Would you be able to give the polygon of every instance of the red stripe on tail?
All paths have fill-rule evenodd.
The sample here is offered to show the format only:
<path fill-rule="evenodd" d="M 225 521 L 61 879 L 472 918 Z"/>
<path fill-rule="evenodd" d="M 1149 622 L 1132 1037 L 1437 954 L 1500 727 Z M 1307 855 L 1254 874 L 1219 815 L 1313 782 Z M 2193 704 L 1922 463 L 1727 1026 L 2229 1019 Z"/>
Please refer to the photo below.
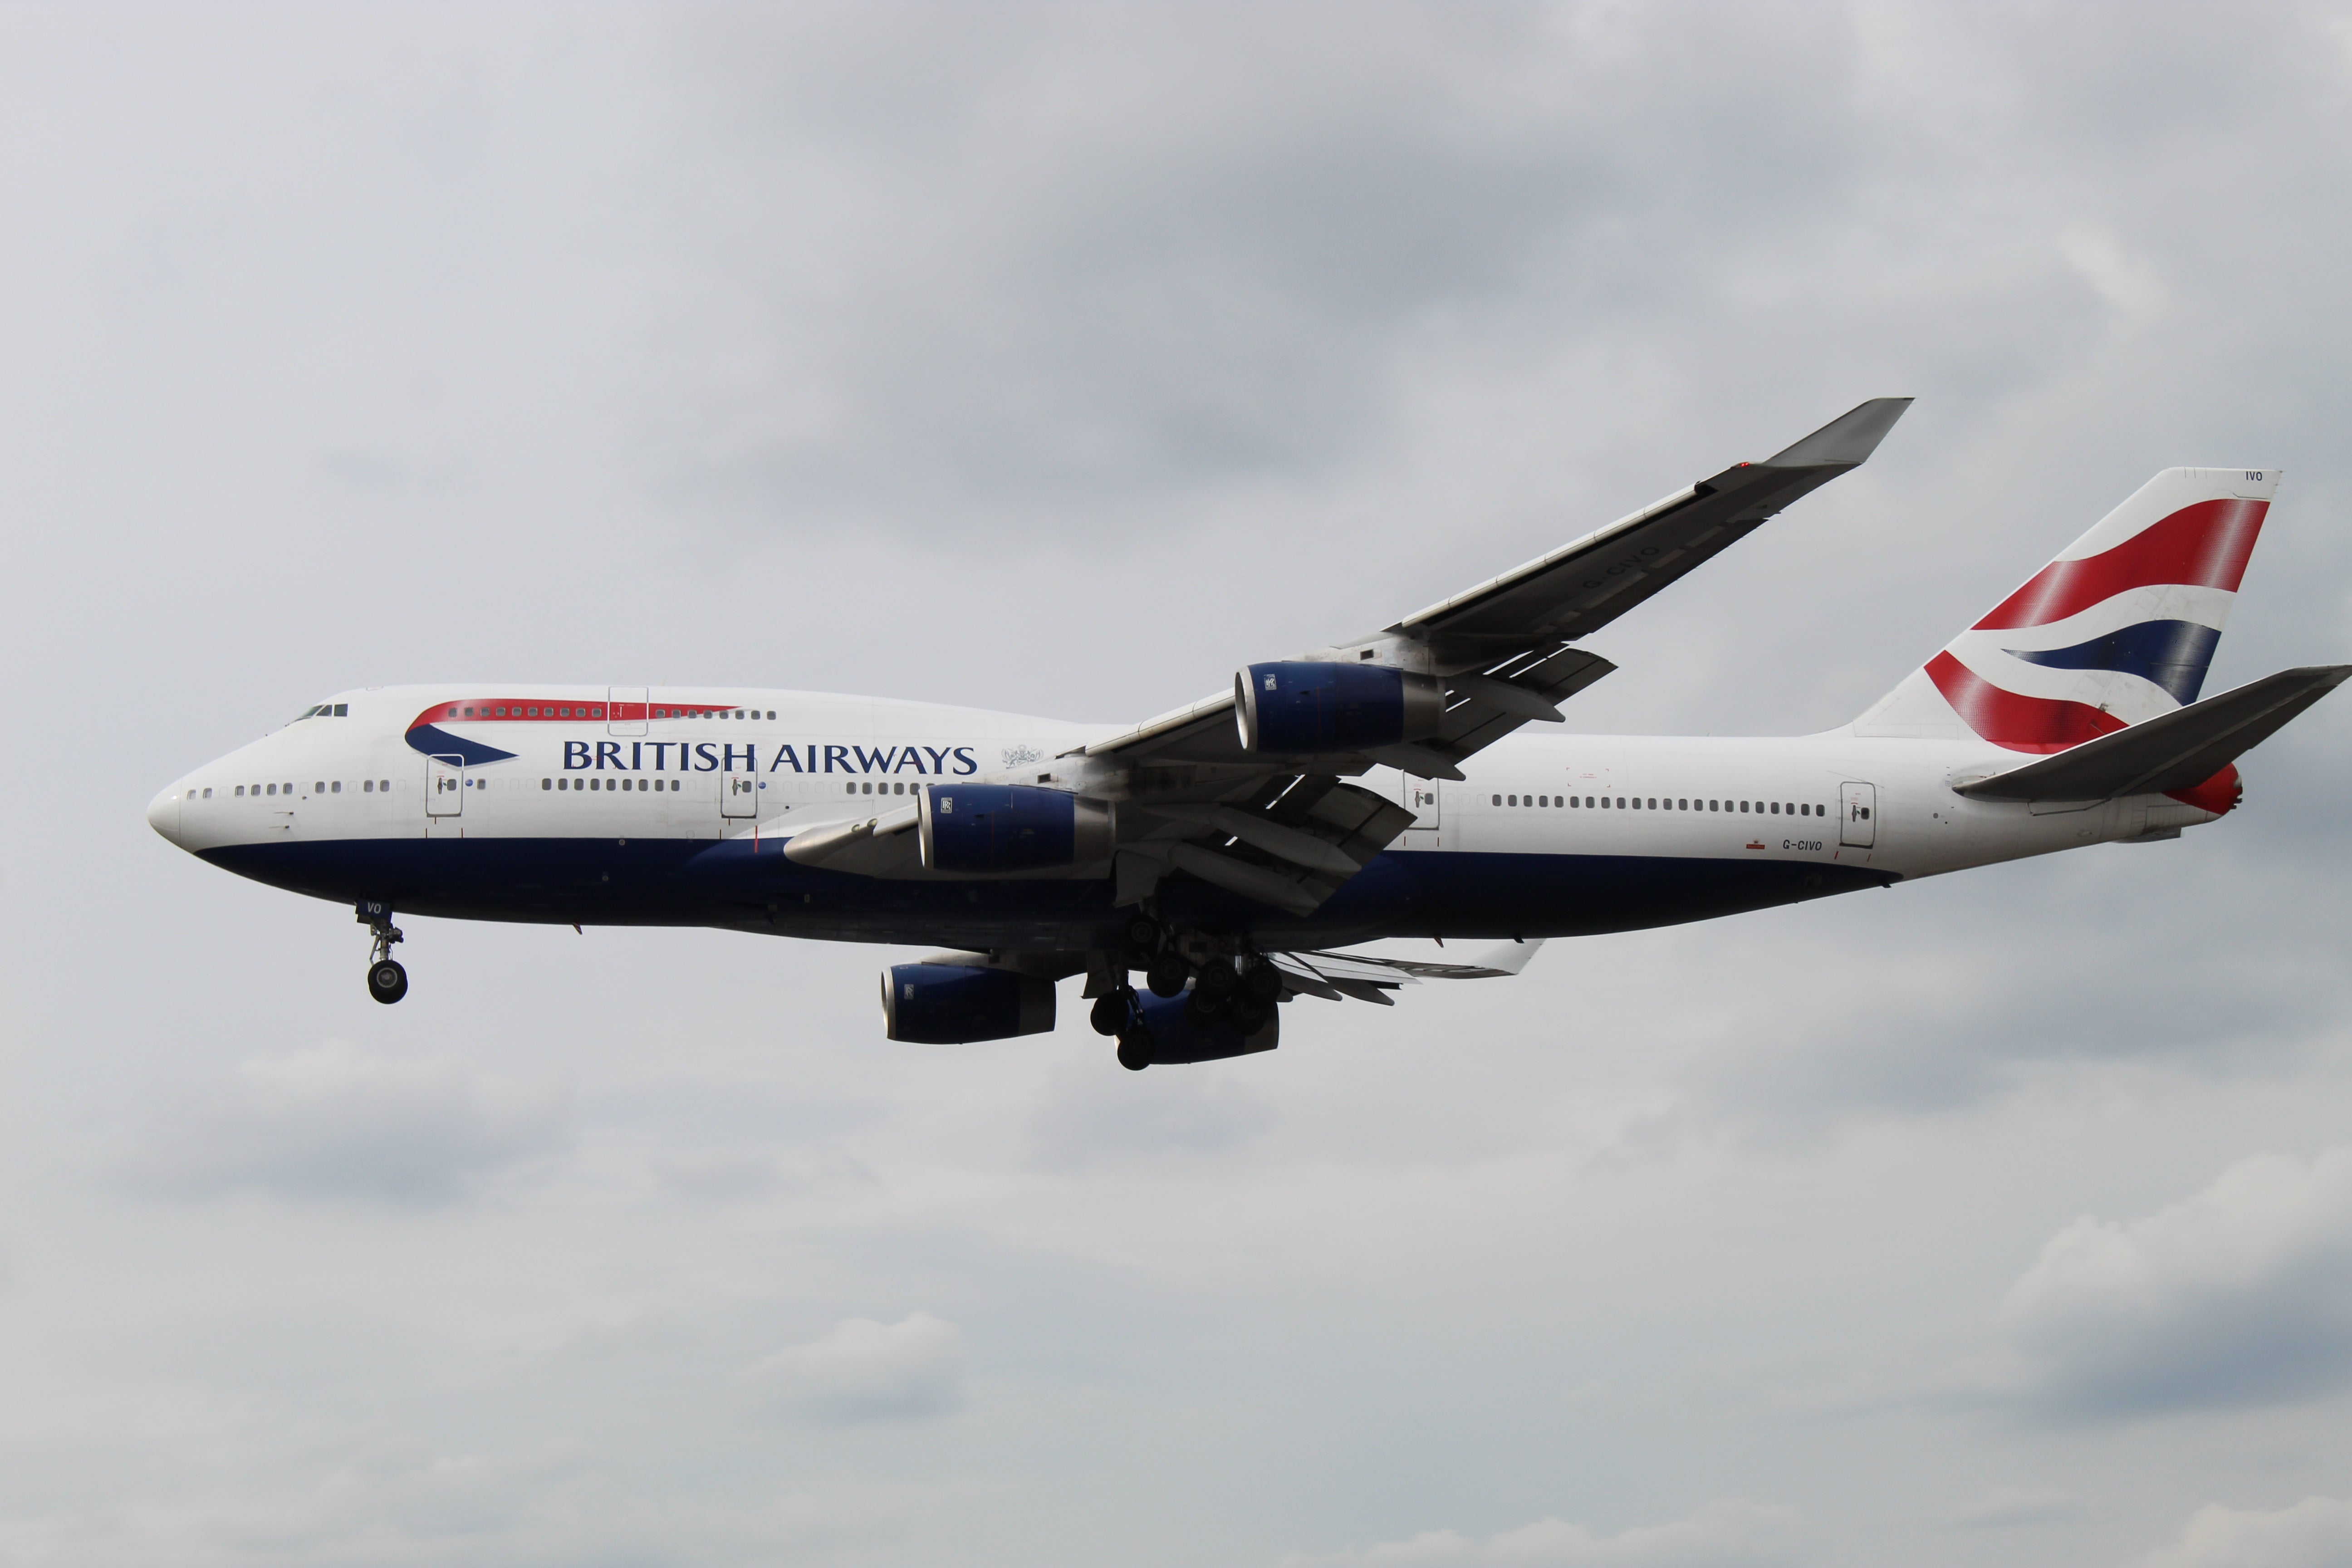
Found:
<path fill-rule="evenodd" d="M 2125 723 L 2102 709 L 2076 702 L 2025 696 L 1997 688 L 1947 652 L 1939 654 L 1924 668 L 1928 677 L 1960 718 L 1984 740 L 2014 751 L 2047 753 L 2059 752 L 2125 727 Z"/>
<path fill-rule="evenodd" d="M 2057 622 L 2128 589 L 2155 584 L 2185 584 L 2237 591 L 2269 505 L 2263 500 L 2224 499 L 2200 502 L 2174 512 L 2108 551 L 2084 559 L 2054 561 L 1979 621 L 1976 629 L 2012 629 Z"/>

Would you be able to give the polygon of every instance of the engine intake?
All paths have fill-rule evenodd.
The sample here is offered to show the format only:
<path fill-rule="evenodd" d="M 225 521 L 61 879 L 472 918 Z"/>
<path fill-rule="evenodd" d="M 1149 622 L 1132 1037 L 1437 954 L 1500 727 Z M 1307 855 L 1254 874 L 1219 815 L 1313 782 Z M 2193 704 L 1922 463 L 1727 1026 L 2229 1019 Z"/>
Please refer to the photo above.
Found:
<path fill-rule="evenodd" d="M 953 1044 L 996 1039 L 1051 1031 L 1055 1025 L 1055 991 L 1052 982 L 1003 970 L 954 965 L 914 963 L 896 965 L 881 973 L 887 1038 L 909 1043 Z"/>
<path fill-rule="evenodd" d="M 1360 751 L 1434 737 L 1442 728 L 1444 702 L 1444 683 L 1436 678 L 1383 667 L 1315 661 L 1284 661 L 1252 665 L 1235 676 L 1235 708 L 1244 749 L 1253 752 L 1304 754 Z"/>
<path fill-rule="evenodd" d="M 920 799 L 919 838 L 922 866 L 933 871 L 1003 874 L 1061 868 L 1109 858 L 1114 833 L 1111 812 L 1107 804 L 1055 789 L 1020 785 L 936 784 L 925 786 Z"/>

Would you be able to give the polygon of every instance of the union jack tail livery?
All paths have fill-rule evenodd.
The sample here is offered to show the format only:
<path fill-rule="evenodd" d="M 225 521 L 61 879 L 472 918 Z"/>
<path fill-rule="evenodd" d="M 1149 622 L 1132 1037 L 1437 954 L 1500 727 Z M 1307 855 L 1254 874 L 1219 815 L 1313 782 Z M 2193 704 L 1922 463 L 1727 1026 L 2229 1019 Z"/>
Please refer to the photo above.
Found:
<path fill-rule="evenodd" d="M 2179 468 L 2160 472 L 1866 712 L 1854 725 L 1857 735 L 1981 740 L 2017 752 L 2051 754 L 2187 706 L 2198 699 L 2279 477 L 2277 469 Z"/>

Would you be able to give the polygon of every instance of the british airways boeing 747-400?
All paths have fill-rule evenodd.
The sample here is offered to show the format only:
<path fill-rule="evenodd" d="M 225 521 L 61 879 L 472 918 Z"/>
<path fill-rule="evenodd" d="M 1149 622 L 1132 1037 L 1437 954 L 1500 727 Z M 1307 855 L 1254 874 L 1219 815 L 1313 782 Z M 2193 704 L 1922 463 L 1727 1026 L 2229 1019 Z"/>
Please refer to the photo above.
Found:
<path fill-rule="evenodd" d="M 374 937 L 367 986 L 384 1004 L 406 994 L 394 913 L 515 921 L 691 926 L 949 949 L 883 974 L 888 1037 L 944 1044 L 1051 1029 L 1058 981 L 1083 975 L 1093 1022 L 1129 1068 L 1237 1057 L 1276 1045 L 1280 1004 L 1301 994 L 1381 1002 L 1417 980 L 1515 974 L 1541 940 L 1709 919 L 2081 846 L 2169 838 L 2229 814 L 2241 798 L 2235 760 L 2352 674 L 2352 665 L 2292 668 L 2211 698 L 2200 691 L 2279 478 L 2271 468 L 2170 468 L 2155 477 L 1851 724 L 1794 739 L 1625 738 L 1561 732 L 1559 705 L 1614 668 L 1586 640 L 1874 452 L 1909 400 L 1874 399 L 1765 461 L 1734 465 L 1599 531 L 1356 639 L 1237 671 L 1230 689 L 1150 721 L 1118 729 L 916 702 L 770 689 L 488 684 L 373 689 L 340 694 L 164 789 L 148 818 L 169 841 L 238 875 L 353 908 Z M 1334 951 L 1393 937 L 1493 940 L 1477 963 L 1420 963 Z"/>

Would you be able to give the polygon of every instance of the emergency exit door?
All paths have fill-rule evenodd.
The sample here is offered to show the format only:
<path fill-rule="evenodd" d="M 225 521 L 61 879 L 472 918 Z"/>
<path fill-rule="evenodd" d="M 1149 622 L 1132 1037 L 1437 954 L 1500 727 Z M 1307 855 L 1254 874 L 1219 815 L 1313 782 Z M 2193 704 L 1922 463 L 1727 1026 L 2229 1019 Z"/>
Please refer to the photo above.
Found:
<path fill-rule="evenodd" d="M 429 817 L 453 817 L 461 815 L 466 789 L 465 764 L 462 757 L 451 755 L 435 755 L 427 757 L 426 812 Z"/>
<path fill-rule="evenodd" d="M 1846 847 L 1871 847 L 1874 846 L 1875 786 L 1870 783 L 1848 782 L 1841 785 L 1842 807 L 1841 846 Z"/>

